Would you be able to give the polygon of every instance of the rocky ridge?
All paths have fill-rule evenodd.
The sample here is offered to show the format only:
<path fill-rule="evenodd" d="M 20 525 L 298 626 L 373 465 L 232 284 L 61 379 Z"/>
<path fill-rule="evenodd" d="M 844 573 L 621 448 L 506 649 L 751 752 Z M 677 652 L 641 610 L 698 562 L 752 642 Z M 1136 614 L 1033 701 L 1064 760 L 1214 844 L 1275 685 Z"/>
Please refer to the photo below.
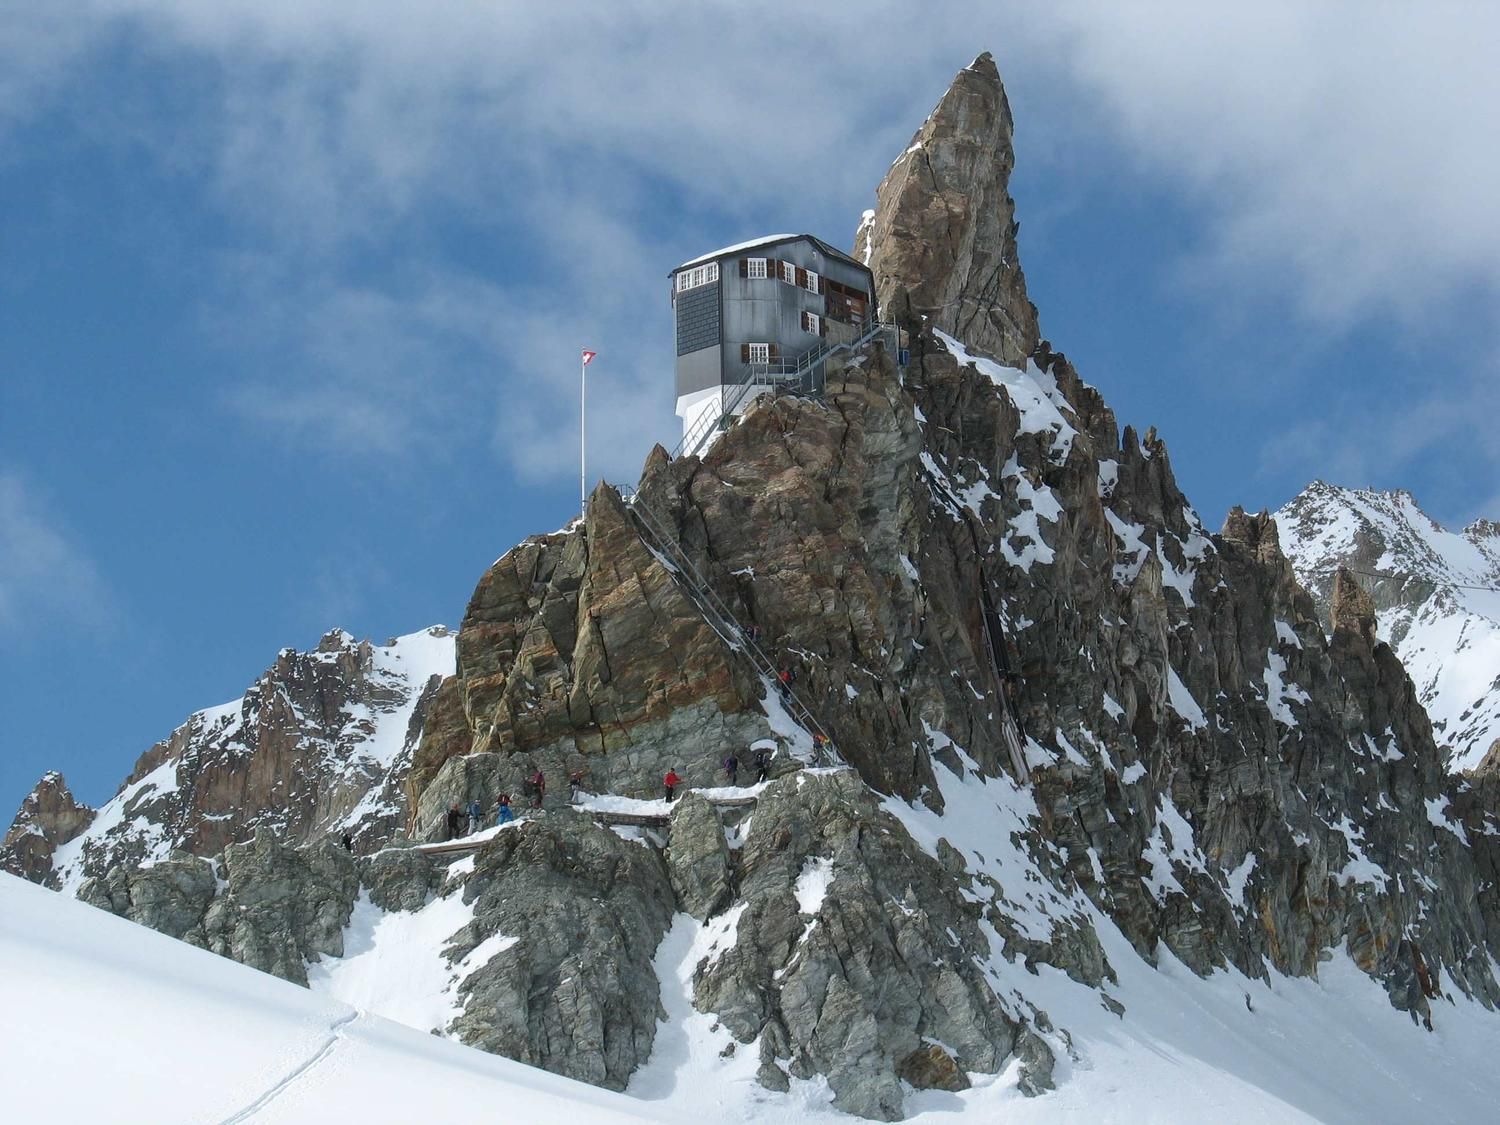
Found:
<path fill-rule="evenodd" d="M 1296 574 L 1327 621 L 1337 569 L 1344 566 L 1372 599 L 1378 637 L 1392 646 L 1413 680 L 1452 770 L 1475 769 L 1500 736 L 1500 557 L 1500 532 L 1490 521 L 1478 521 L 1459 532 L 1448 532 L 1423 512 L 1410 493 L 1341 488 L 1318 481 L 1274 514 Z"/>
<path fill-rule="evenodd" d="M 612 830 L 569 808 L 562 792 L 455 863 L 405 847 L 352 859 L 325 845 L 292 850 L 265 833 L 211 861 L 184 856 L 107 871 L 79 891 L 92 902 L 312 986 L 336 988 L 346 934 L 373 935 L 378 921 L 434 927 L 446 1010 L 431 1026 L 470 1043 L 606 1086 L 626 1089 L 652 1057 L 668 1010 L 702 1014 L 719 1063 L 775 1091 L 824 1082 L 837 1108 L 880 1120 L 903 1116 L 912 1089 L 955 1090 L 1015 1063 L 1016 1085 L 1030 1095 L 1052 1087 L 1056 1064 L 1087 1050 L 1042 1002 L 1068 988 L 1130 1021 L 1116 991 L 1122 960 L 1235 971 L 1250 980 L 1313 975 L 1334 956 L 1353 961 L 1417 1021 L 1442 1021 L 1445 990 L 1492 1007 L 1499 904 L 1495 772 L 1449 776 L 1417 693 L 1357 585 L 1343 581 L 1330 636 L 1282 549 L 1276 520 L 1235 510 L 1213 535 L 1178 490 L 1163 441 L 1119 426 L 1101 395 L 1037 334 L 1014 251 L 1009 114 L 995 67 L 985 55 L 963 71 L 917 137 L 936 154 L 927 179 L 891 170 L 861 242 L 910 347 L 905 369 L 879 344 L 829 376 L 824 398 L 763 397 L 700 458 L 648 457 L 635 499 L 794 681 L 847 767 L 809 770 L 810 739 L 684 589 L 682 572 L 644 542 L 630 506 L 608 485 L 595 490 L 584 521 L 513 548 L 480 578 L 459 634 L 454 674 L 437 687 L 405 784 L 409 835 L 437 840 L 451 803 L 492 799 L 540 767 L 554 785 L 578 769 L 604 801 L 652 798 L 669 764 L 694 788 L 716 783 L 723 754 L 776 745 L 776 774 L 737 815 L 690 795 L 656 828 Z M 1010 708 L 1025 734 L 1023 771 L 1010 764 L 1000 720 Z M 941 308 L 954 294 L 977 305 L 961 323 Z M 987 609 L 1006 637 L 991 645 Z"/>
<path fill-rule="evenodd" d="M 162 860 L 176 850 L 212 857 L 230 843 L 250 840 L 258 829 L 273 829 L 284 839 L 301 843 L 349 831 L 361 849 L 387 840 L 405 819 L 403 780 L 432 694 L 453 665 L 453 638 L 440 626 L 377 646 L 335 629 L 311 653 L 284 648 L 273 665 L 239 700 L 195 713 L 166 739 L 142 755 L 116 795 L 96 812 L 74 800 L 60 774 L 50 773 L 27 798 L 0 846 L 0 867 L 47 885 L 75 890 L 85 878 L 103 876 L 116 866 L 138 867 Z"/>

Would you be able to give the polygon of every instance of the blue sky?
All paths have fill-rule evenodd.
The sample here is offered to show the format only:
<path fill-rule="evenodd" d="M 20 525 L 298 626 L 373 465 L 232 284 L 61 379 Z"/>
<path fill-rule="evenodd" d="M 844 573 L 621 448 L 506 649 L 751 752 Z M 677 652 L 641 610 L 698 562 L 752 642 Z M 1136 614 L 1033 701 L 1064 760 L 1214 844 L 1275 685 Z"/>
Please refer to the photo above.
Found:
<path fill-rule="evenodd" d="M 797 4 L 683 6 L 295 0 L 83 0 L 66 6 L 0 2 L 0 806 L 7 817 L 44 769 L 60 768 L 85 800 L 104 800 L 140 754 L 196 709 L 236 697 L 285 645 L 308 647 L 334 625 L 377 640 L 459 618 L 482 568 L 520 538 L 565 523 L 576 506 L 576 353 L 592 346 L 590 465 L 613 480 L 633 479 L 652 441 L 674 435 L 666 271 L 703 250 L 774 230 L 807 230 L 845 246 L 878 181 L 959 68 L 983 49 L 996 54 L 1017 120 L 1017 196 L 1022 260 L 1045 333 L 1102 390 L 1124 423 L 1160 428 L 1185 491 L 1213 527 L 1231 504 L 1277 507 L 1312 479 L 1407 489 L 1447 524 L 1500 514 L 1500 324 L 1499 85 L 1490 55 L 1500 18 L 1477 5 L 1267 4 L 1234 16 L 1195 5 L 1005 5 L 869 3 L 809 13 Z"/>

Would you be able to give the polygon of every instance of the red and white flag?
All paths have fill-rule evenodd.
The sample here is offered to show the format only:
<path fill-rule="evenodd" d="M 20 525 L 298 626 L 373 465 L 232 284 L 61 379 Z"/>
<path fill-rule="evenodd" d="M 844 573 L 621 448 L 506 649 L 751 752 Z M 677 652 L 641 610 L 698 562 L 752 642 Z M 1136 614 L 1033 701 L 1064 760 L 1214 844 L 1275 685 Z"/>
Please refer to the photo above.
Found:
<path fill-rule="evenodd" d="M 582 350 L 582 365 L 586 367 L 596 356 L 596 352 L 588 350 Z"/>

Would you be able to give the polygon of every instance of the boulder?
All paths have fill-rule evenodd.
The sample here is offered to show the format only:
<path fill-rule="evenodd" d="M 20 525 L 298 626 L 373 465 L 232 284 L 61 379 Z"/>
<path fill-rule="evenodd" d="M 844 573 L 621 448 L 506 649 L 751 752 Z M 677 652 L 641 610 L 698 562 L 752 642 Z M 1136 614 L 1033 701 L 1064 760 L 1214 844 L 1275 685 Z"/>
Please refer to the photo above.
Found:
<path fill-rule="evenodd" d="M 689 792 L 673 805 L 670 824 L 670 843 L 666 854 L 669 876 L 681 908 L 701 922 L 729 903 L 732 892 L 732 858 L 719 816 L 713 805 L 695 792 Z"/>

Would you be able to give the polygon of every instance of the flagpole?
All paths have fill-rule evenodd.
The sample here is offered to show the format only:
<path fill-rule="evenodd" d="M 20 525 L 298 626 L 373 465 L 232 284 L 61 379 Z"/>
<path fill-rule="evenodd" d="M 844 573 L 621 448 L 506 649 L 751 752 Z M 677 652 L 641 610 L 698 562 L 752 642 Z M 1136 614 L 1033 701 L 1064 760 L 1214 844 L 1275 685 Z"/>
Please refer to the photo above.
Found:
<path fill-rule="evenodd" d="M 580 515 L 586 517 L 586 377 L 587 357 L 581 354 L 580 373 Z"/>

